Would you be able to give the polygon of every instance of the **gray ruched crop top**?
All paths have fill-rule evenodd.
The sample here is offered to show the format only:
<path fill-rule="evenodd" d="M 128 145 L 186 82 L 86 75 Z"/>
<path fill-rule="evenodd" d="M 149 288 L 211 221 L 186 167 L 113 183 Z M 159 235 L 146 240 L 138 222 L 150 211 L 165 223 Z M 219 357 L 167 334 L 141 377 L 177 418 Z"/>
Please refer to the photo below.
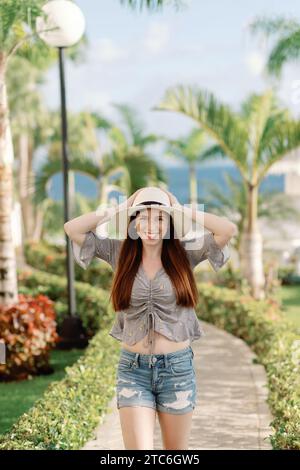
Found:
<path fill-rule="evenodd" d="M 151 354 L 153 354 L 154 338 L 154 331 L 159 333 L 174 341 L 183 341 L 189 338 L 193 341 L 206 335 L 200 325 L 194 309 L 177 305 L 175 291 L 169 277 L 163 267 L 159 269 L 153 279 L 149 279 L 145 272 L 141 262 L 133 284 L 130 305 L 128 309 L 116 312 L 116 319 L 109 333 L 113 337 L 130 345 L 135 344 L 147 335 L 147 345 L 151 346 Z M 82 268 L 86 269 L 94 257 L 100 258 L 110 264 L 113 270 L 116 269 L 119 251 L 123 240 L 106 237 L 101 237 L 92 231 L 88 231 L 82 246 L 71 240 L 73 254 L 76 261 Z M 216 272 L 226 263 L 230 256 L 229 247 L 229 242 L 221 249 L 216 242 L 212 232 L 207 232 L 200 238 L 195 237 L 189 240 L 180 240 L 187 253 L 192 269 L 202 261 L 208 259 L 213 268 Z"/>

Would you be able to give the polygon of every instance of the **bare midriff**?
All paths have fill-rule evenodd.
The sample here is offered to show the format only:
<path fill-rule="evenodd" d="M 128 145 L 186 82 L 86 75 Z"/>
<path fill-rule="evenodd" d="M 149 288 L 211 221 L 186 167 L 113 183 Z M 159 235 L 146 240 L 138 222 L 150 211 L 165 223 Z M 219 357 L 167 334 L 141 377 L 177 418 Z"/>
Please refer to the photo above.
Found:
<path fill-rule="evenodd" d="M 159 333 L 155 332 L 154 334 L 155 340 L 155 344 L 152 353 L 155 354 L 165 354 L 186 348 L 190 345 L 190 339 L 184 340 L 186 341 L 177 342 L 170 340 L 165 336 Z M 132 352 L 136 352 L 142 354 L 150 354 L 150 347 L 144 343 L 147 343 L 146 338 L 141 338 L 143 339 L 133 345 L 129 345 L 126 343 L 122 342 L 121 347 L 128 350 Z"/>

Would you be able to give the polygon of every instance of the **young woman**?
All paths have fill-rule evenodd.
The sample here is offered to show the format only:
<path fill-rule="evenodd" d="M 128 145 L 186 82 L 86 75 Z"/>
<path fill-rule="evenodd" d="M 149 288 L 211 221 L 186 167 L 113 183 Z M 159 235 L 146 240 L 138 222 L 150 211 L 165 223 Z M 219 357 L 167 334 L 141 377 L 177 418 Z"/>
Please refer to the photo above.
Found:
<path fill-rule="evenodd" d="M 118 206 L 85 214 L 65 223 L 64 228 L 71 240 L 74 257 L 80 266 L 86 269 L 94 256 L 110 263 L 114 273 L 110 296 L 117 317 L 109 334 L 121 342 L 121 352 L 118 366 L 116 387 L 117 401 L 125 449 L 153 449 L 153 434 L 157 412 L 161 430 L 164 449 L 188 449 L 192 415 L 196 402 L 196 380 L 194 366 L 194 353 L 190 343 L 204 335 L 194 309 L 199 298 L 192 269 L 206 258 L 216 272 L 229 258 L 229 241 L 237 232 L 236 225 L 225 218 L 181 206 L 175 196 L 169 192 L 155 187 L 147 187 L 139 190 Z M 123 240 L 99 236 L 94 232 L 97 226 L 106 222 L 117 223 Z M 200 237 L 185 241 L 184 237 L 189 230 L 189 224 L 192 220 L 201 221 L 207 232 Z"/>

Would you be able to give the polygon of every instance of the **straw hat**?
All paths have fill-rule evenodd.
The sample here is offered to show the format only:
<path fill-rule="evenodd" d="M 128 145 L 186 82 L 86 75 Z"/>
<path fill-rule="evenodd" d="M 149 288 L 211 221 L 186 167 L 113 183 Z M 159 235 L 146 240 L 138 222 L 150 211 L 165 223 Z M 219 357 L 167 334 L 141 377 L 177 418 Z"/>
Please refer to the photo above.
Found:
<path fill-rule="evenodd" d="M 139 192 L 134 200 L 133 204 L 129 207 L 123 207 L 117 210 L 117 211 L 111 218 L 109 222 L 110 227 L 109 232 L 110 234 L 112 229 L 112 231 L 123 239 L 127 237 L 127 227 L 129 223 L 130 216 L 134 215 L 138 211 L 145 210 L 149 208 L 159 209 L 169 213 L 173 220 L 174 227 L 175 231 L 174 238 L 182 239 L 192 228 L 192 220 L 189 214 L 185 213 L 182 205 L 170 205 L 169 195 L 158 187 L 146 187 Z M 151 202 L 151 204 L 144 205 L 143 202 Z"/>

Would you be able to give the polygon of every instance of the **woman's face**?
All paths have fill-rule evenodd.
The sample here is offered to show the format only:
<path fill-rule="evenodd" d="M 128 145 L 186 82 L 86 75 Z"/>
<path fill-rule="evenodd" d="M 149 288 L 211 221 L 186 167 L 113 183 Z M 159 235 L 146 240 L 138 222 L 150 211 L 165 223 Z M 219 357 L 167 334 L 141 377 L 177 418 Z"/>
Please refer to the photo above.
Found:
<path fill-rule="evenodd" d="M 151 208 L 147 208 L 147 209 L 140 211 L 136 218 L 136 230 L 141 239 L 146 243 L 152 245 L 158 242 L 156 241 L 165 237 L 168 230 L 169 223 L 169 219 L 170 215 L 166 212 L 162 210 Z"/>

